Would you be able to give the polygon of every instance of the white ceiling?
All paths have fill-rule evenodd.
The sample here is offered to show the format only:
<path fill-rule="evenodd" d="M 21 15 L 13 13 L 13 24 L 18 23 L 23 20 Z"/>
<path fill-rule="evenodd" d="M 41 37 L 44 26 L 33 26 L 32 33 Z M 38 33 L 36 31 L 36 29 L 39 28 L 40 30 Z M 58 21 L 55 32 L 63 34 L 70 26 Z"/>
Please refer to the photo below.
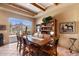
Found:
<path fill-rule="evenodd" d="M 43 11 L 33 5 L 29 3 L 16 3 L 16 4 L 25 8 L 36 13 L 42 12 Z M 55 3 L 38 3 L 45 8 L 46 8 L 54 4 Z"/>
<path fill-rule="evenodd" d="M 52 5 L 54 5 L 54 3 L 38 3 L 40 4 L 46 8 Z"/>
<path fill-rule="evenodd" d="M 7 12 L 8 10 L 14 13 L 20 14 L 24 16 L 26 15 L 27 17 L 31 17 L 31 18 L 37 18 L 39 14 L 40 15 L 42 13 L 42 14 L 44 13 L 47 12 L 48 9 L 50 9 L 50 7 L 52 7 L 52 6 L 57 7 L 58 5 L 56 6 L 55 3 L 35 3 L 36 5 L 34 5 L 33 3 L 7 3 L 7 4 L 2 4 L 2 7 L 5 10 L 7 9 Z M 52 9 L 54 9 L 53 7 Z M 38 6 L 35 6 L 38 5 Z M 40 7 L 39 7 L 40 6 Z M 5 7 L 6 7 L 6 8 Z M 22 8 L 23 7 L 23 8 Z M 44 10 L 45 9 L 45 10 Z"/>
<path fill-rule="evenodd" d="M 17 3 L 17 5 L 19 5 L 23 7 L 36 13 L 39 13 L 41 10 L 38 8 L 34 6 L 29 3 Z"/>

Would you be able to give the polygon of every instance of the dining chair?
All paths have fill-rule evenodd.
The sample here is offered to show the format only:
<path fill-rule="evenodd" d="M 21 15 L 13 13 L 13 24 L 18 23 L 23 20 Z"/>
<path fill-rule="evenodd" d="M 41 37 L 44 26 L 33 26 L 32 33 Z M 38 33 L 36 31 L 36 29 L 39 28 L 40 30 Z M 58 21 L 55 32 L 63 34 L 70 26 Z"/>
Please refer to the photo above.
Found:
<path fill-rule="evenodd" d="M 22 40 L 20 36 L 17 36 L 17 48 L 19 51 L 19 53 L 21 53 L 22 47 Z"/>
<path fill-rule="evenodd" d="M 57 56 L 57 50 L 58 40 L 54 40 L 56 39 L 53 40 L 49 42 L 47 43 L 49 44 L 47 44 L 42 47 L 42 51 L 46 53 L 48 53 L 49 56 Z"/>
<path fill-rule="evenodd" d="M 33 51 L 33 47 L 31 43 L 28 39 L 29 38 L 24 39 L 26 38 L 21 39 L 23 40 L 22 44 L 23 42 L 23 51 L 22 55 L 25 56 L 29 56 L 33 55 L 34 49 Z"/>

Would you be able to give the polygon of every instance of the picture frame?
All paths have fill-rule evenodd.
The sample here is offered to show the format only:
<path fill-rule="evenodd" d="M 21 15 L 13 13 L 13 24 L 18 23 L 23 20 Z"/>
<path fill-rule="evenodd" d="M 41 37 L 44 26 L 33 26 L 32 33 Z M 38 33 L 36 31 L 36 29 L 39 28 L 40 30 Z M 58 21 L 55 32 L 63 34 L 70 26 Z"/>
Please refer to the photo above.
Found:
<path fill-rule="evenodd" d="M 59 24 L 59 27 L 60 33 L 66 34 L 75 33 L 76 31 L 76 23 L 74 22 L 63 22 Z"/>

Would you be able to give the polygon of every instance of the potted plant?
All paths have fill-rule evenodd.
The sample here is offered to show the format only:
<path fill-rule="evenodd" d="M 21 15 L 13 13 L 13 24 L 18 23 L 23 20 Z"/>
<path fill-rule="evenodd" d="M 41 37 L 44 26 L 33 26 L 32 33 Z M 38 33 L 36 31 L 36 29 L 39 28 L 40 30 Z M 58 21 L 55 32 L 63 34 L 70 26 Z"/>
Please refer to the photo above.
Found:
<path fill-rule="evenodd" d="M 48 24 L 51 19 L 52 21 L 52 17 L 50 16 L 47 17 L 42 19 L 43 23 L 44 24 Z"/>

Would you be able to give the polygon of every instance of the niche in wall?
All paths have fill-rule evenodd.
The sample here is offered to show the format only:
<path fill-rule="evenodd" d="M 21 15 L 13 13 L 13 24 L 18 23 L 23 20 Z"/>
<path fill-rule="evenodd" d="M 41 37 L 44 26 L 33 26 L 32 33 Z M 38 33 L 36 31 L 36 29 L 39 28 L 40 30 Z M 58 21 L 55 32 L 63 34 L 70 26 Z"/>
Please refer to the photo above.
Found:
<path fill-rule="evenodd" d="M 6 30 L 6 25 L 0 25 L 0 30 Z"/>

